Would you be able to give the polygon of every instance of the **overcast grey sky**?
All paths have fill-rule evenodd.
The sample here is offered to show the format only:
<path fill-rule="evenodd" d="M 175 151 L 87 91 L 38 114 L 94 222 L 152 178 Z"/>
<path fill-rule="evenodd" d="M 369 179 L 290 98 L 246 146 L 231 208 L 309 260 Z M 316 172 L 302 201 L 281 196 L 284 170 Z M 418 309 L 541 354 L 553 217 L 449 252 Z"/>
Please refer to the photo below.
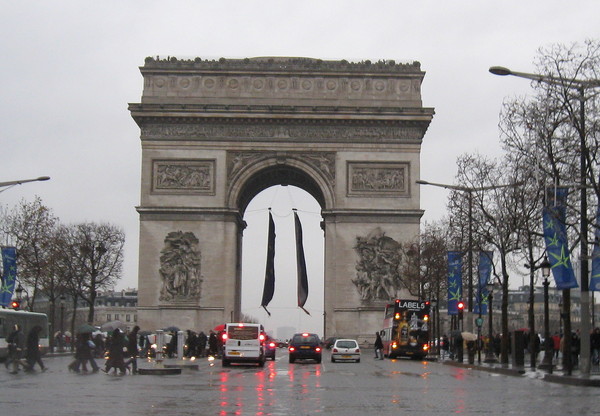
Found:
<path fill-rule="evenodd" d="M 349 1 L 197 1 L 112 0 L 94 1 L 14 1 L 0 0 L 0 110 L 3 118 L 0 124 L 0 182 L 49 175 L 52 181 L 22 185 L 0 193 L 0 204 L 12 206 L 22 198 L 30 200 L 38 194 L 63 222 L 106 221 L 123 227 L 127 235 L 125 273 L 119 287 L 137 287 L 138 217 L 134 207 L 139 204 L 141 155 L 139 130 L 127 111 L 127 103 L 140 101 L 143 80 L 138 68 L 147 56 L 176 56 L 182 58 L 239 58 L 261 56 L 298 56 L 325 59 L 419 61 L 426 74 L 422 87 L 423 104 L 437 111 L 423 142 L 421 178 L 436 182 L 453 183 L 456 156 L 466 152 L 498 153 L 498 115 L 504 98 L 531 93 L 527 81 L 489 75 L 488 66 L 501 65 L 525 72 L 533 70 L 532 62 L 538 48 L 554 43 L 570 43 L 600 36 L 600 1 L 506 0 L 501 2 L 456 0 L 450 1 Z M 437 219 L 445 212 L 446 191 L 430 187 L 422 191 L 422 208 L 426 210 L 425 220 Z M 292 204 L 305 211 L 300 218 L 318 218 L 318 205 L 312 200 L 302 209 L 298 201 L 307 199 L 291 194 L 293 203 L 278 213 L 284 219 Z M 247 216 L 266 218 L 265 208 L 274 202 L 269 194 L 255 200 Z M 320 317 L 308 324 L 295 312 L 285 318 L 307 326 L 319 324 Z M 260 280 L 264 277 L 264 264 L 256 264 L 256 270 L 243 270 Z M 307 306 L 322 314 L 322 304 L 311 304 L 320 294 L 311 292 Z M 250 314 L 261 300 L 243 300 Z M 318 254 L 307 257 L 308 262 L 318 262 Z"/>

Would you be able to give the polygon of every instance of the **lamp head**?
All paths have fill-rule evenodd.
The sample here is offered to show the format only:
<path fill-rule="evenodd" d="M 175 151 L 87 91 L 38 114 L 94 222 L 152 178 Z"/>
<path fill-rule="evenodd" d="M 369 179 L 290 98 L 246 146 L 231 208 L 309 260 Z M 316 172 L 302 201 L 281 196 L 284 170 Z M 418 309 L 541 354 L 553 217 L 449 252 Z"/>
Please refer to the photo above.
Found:
<path fill-rule="evenodd" d="M 496 75 L 502 76 L 511 75 L 512 73 L 513 72 L 509 69 L 505 67 L 499 66 L 493 66 L 489 68 L 489 72 Z"/>

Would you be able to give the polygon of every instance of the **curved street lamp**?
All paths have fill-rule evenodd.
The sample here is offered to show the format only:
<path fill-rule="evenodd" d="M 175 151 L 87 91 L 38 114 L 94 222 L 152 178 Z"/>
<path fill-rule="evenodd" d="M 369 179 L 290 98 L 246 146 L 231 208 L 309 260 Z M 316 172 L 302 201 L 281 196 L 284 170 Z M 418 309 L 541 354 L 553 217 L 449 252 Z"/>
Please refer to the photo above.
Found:
<path fill-rule="evenodd" d="M 580 263 L 581 297 L 581 370 L 583 374 L 590 375 L 590 309 L 589 304 L 588 231 L 587 208 L 587 151 L 585 121 L 585 90 L 600 87 L 600 80 L 595 79 L 585 80 L 573 79 L 513 71 L 503 66 L 493 66 L 489 68 L 489 72 L 495 75 L 506 76 L 510 75 L 552 85 L 559 85 L 565 88 L 578 91 L 577 99 L 580 103 L 579 114 L 580 126 L 578 130 L 580 138 L 580 212 Z M 571 330 L 570 311 L 571 304 L 570 299 L 570 289 L 564 289 L 563 293 L 564 303 L 564 329 L 565 349 L 570 348 L 570 334 Z M 569 356 L 565 361 L 567 375 L 571 374 L 573 367 Z"/>
<path fill-rule="evenodd" d="M 25 183 L 31 182 L 42 181 L 46 181 L 50 179 L 50 177 L 48 176 L 41 176 L 41 177 L 30 179 L 17 180 L 13 181 L 0 182 L 0 188 L 2 188 L 6 187 L 6 189 L 1 189 L 0 192 L 2 192 L 11 187 Z"/>

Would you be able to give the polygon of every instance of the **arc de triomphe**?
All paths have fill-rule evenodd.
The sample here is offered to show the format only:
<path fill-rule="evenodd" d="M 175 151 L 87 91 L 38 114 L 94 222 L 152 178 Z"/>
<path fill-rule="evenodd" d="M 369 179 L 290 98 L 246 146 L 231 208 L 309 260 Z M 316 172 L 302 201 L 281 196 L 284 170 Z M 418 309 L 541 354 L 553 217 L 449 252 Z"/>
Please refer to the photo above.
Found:
<path fill-rule="evenodd" d="M 171 324 L 183 329 L 205 330 L 239 317 L 241 304 L 241 265 L 244 210 L 255 195 L 274 184 L 292 184 L 309 192 L 321 205 L 325 238 L 324 293 L 326 335 L 365 336 L 380 326 L 385 302 L 401 293 L 399 244 L 416 239 L 422 214 L 418 185 L 421 142 L 435 111 L 422 107 L 421 86 L 424 76 L 419 63 L 325 61 L 305 58 L 270 58 L 194 60 L 148 58 L 140 69 L 144 80 L 142 101 L 128 106 L 141 132 L 142 156 L 140 222 L 138 322 L 142 328 L 157 329 Z"/>

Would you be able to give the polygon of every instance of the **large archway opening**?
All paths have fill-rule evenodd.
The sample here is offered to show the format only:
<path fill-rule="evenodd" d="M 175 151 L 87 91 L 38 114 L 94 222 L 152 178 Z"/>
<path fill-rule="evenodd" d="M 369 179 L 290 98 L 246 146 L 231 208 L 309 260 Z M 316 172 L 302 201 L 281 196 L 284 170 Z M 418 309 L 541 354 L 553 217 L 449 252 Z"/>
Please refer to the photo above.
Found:
<path fill-rule="evenodd" d="M 294 332 L 308 331 L 323 335 L 324 290 L 324 234 L 321 228 L 321 205 L 310 193 L 294 185 L 273 185 L 256 194 L 248 203 L 244 212 L 244 221 L 248 224 L 243 234 L 242 261 L 241 310 L 244 315 L 258 320 L 272 336 L 281 339 L 288 339 Z M 304 308 L 310 312 L 310 316 L 297 306 L 297 279 L 295 235 L 293 209 L 296 209 L 302 224 L 304 245 L 309 285 L 309 294 Z M 261 302 L 264 284 L 267 250 L 269 207 L 273 216 L 276 236 L 275 245 L 275 289 L 273 298 L 267 307 L 271 316 L 261 306 Z"/>

